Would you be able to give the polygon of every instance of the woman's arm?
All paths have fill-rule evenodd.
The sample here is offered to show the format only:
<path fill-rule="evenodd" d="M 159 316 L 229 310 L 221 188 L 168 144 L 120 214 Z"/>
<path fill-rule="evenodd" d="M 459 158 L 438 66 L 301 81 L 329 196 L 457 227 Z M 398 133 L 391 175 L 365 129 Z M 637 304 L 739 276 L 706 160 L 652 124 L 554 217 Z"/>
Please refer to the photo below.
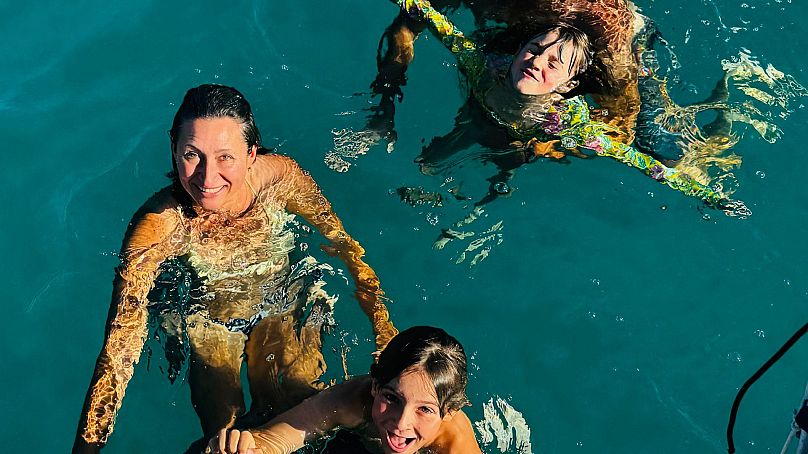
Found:
<path fill-rule="evenodd" d="M 313 178 L 299 167 L 292 159 L 277 155 L 272 157 L 276 170 L 276 174 L 280 180 L 275 183 L 277 192 L 282 193 L 286 200 L 286 208 L 289 212 L 300 215 L 320 231 L 323 236 L 330 241 L 330 245 L 323 248 L 331 254 L 340 257 L 346 265 L 356 284 L 356 298 L 371 322 L 376 339 L 376 346 L 380 351 L 394 335 L 398 332 L 389 319 L 389 314 L 384 301 L 384 293 L 380 287 L 379 280 L 373 269 L 362 260 L 365 250 L 345 230 L 340 220 L 333 211 L 329 202 L 323 195 Z"/>
<path fill-rule="evenodd" d="M 231 454 L 252 452 L 266 454 L 289 454 L 302 447 L 309 442 L 336 428 L 353 428 L 365 423 L 366 401 L 370 395 L 371 379 L 367 376 L 355 378 L 335 386 L 307 399 L 300 404 L 275 418 L 263 426 L 248 431 L 222 430 L 217 437 L 212 438 L 208 445 L 210 452 Z"/>
<path fill-rule="evenodd" d="M 121 405 L 126 387 L 134 372 L 134 365 L 138 362 L 147 334 L 147 295 L 152 286 L 160 265 L 173 251 L 169 238 L 175 227 L 167 213 L 146 212 L 142 209 L 135 217 L 126 234 L 121 251 L 121 265 L 117 268 L 113 286 L 113 295 L 107 321 L 103 346 L 98 358 L 84 404 L 73 449 L 73 453 L 99 452 L 112 432 L 117 412 Z M 167 190 L 155 195 L 156 199 Z"/>
<path fill-rule="evenodd" d="M 484 73 L 486 65 L 485 56 L 474 41 L 468 38 L 450 22 L 448 18 L 433 8 L 428 0 L 397 0 L 397 4 L 405 11 L 416 18 L 425 21 L 430 29 L 457 58 L 459 68 L 468 78 L 471 85 L 475 86 Z"/>

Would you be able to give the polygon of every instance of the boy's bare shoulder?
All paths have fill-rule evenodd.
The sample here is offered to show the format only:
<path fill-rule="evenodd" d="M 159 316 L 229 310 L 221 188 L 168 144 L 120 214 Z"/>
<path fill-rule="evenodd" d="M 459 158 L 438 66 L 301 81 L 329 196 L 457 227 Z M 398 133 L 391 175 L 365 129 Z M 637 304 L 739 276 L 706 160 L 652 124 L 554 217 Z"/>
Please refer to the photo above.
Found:
<path fill-rule="evenodd" d="M 473 425 L 469 419 L 462 410 L 458 410 L 451 419 L 442 424 L 440 433 L 433 444 L 430 448 L 436 453 L 445 454 L 480 454 L 481 450 L 476 440 Z"/>

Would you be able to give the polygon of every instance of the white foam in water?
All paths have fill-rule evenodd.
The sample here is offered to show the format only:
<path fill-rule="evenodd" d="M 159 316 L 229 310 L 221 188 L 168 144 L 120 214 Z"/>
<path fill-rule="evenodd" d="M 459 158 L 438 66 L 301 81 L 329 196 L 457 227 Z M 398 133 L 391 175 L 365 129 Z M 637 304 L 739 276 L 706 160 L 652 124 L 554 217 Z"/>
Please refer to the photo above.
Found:
<path fill-rule="evenodd" d="M 483 405 L 484 419 L 474 423 L 479 434 L 481 443 L 486 446 L 496 442 L 496 448 L 503 453 L 508 452 L 520 454 L 532 454 L 530 439 L 531 431 L 523 415 L 502 398 L 497 396 L 496 403 L 493 397 Z"/>

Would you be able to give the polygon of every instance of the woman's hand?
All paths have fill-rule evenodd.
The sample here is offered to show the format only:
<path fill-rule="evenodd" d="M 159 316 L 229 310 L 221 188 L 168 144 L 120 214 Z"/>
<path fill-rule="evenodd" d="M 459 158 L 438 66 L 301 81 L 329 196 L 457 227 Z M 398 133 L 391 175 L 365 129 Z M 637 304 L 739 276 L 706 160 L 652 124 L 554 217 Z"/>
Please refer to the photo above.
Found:
<path fill-rule="evenodd" d="M 252 435 L 249 431 L 230 430 L 222 429 L 219 434 L 210 440 L 204 454 L 258 454 L 255 441 Z"/>

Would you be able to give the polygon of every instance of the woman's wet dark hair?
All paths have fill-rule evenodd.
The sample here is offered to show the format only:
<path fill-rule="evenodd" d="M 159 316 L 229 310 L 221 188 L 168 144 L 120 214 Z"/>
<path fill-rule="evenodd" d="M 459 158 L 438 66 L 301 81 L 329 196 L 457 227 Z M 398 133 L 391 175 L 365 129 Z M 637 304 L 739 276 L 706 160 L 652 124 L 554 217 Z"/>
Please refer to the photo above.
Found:
<path fill-rule="evenodd" d="M 255 123 L 250 104 L 239 91 L 232 87 L 215 84 L 205 84 L 188 90 L 174 118 L 172 126 L 169 132 L 173 150 L 179 135 L 180 129 L 185 122 L 203 118 L 215 118 L 228 117 L 233 119 L 242 125 L 242 132 L 248 147 L 261 144 L 261 135 Z"/>
<path fill-rule="evenodd" d="M 187 91 L 183 100 L 175 115 L 171 129 L 168 131 L 171 142 L 172 154 L 175 150 L 176 142 L 180 133 L 180 129 L 185 122 L 203 118 L 216 118 L 227 117 L 233 119 L 242 125 L 242 133 L 249 150 L 254 145 L 258 146 L 257 154 L 267 154 L 272 151 L 261 146 L 261 136 L 254 119 L 250 104 L 239 91 L 232 87 L 215 84 L 204 84 Z M 173 180 L 175 196 L 185 205 L 190 205 L 190 198 L 181 187 L 177 178 L 177 168 L 175 160 L 172 155 L 172 170 L 167 176 Z"/>
<path fill-rule="evenodd" d="M 370 375 L 380 386 L 388 383 L 406 371 L 419 369 L 424 371 L 429 377 L 434 386 L 442 415 L 449 411 L 456 411 L 469 404 L 465 391 L 467 380 L 467 371 L 466 356 L 462 345 L 454 338 L 441 329 L 427 326 L 416 326 L 401 332 L 392 339 L 381 353 L 377 362 L 371 366 Z"/>

